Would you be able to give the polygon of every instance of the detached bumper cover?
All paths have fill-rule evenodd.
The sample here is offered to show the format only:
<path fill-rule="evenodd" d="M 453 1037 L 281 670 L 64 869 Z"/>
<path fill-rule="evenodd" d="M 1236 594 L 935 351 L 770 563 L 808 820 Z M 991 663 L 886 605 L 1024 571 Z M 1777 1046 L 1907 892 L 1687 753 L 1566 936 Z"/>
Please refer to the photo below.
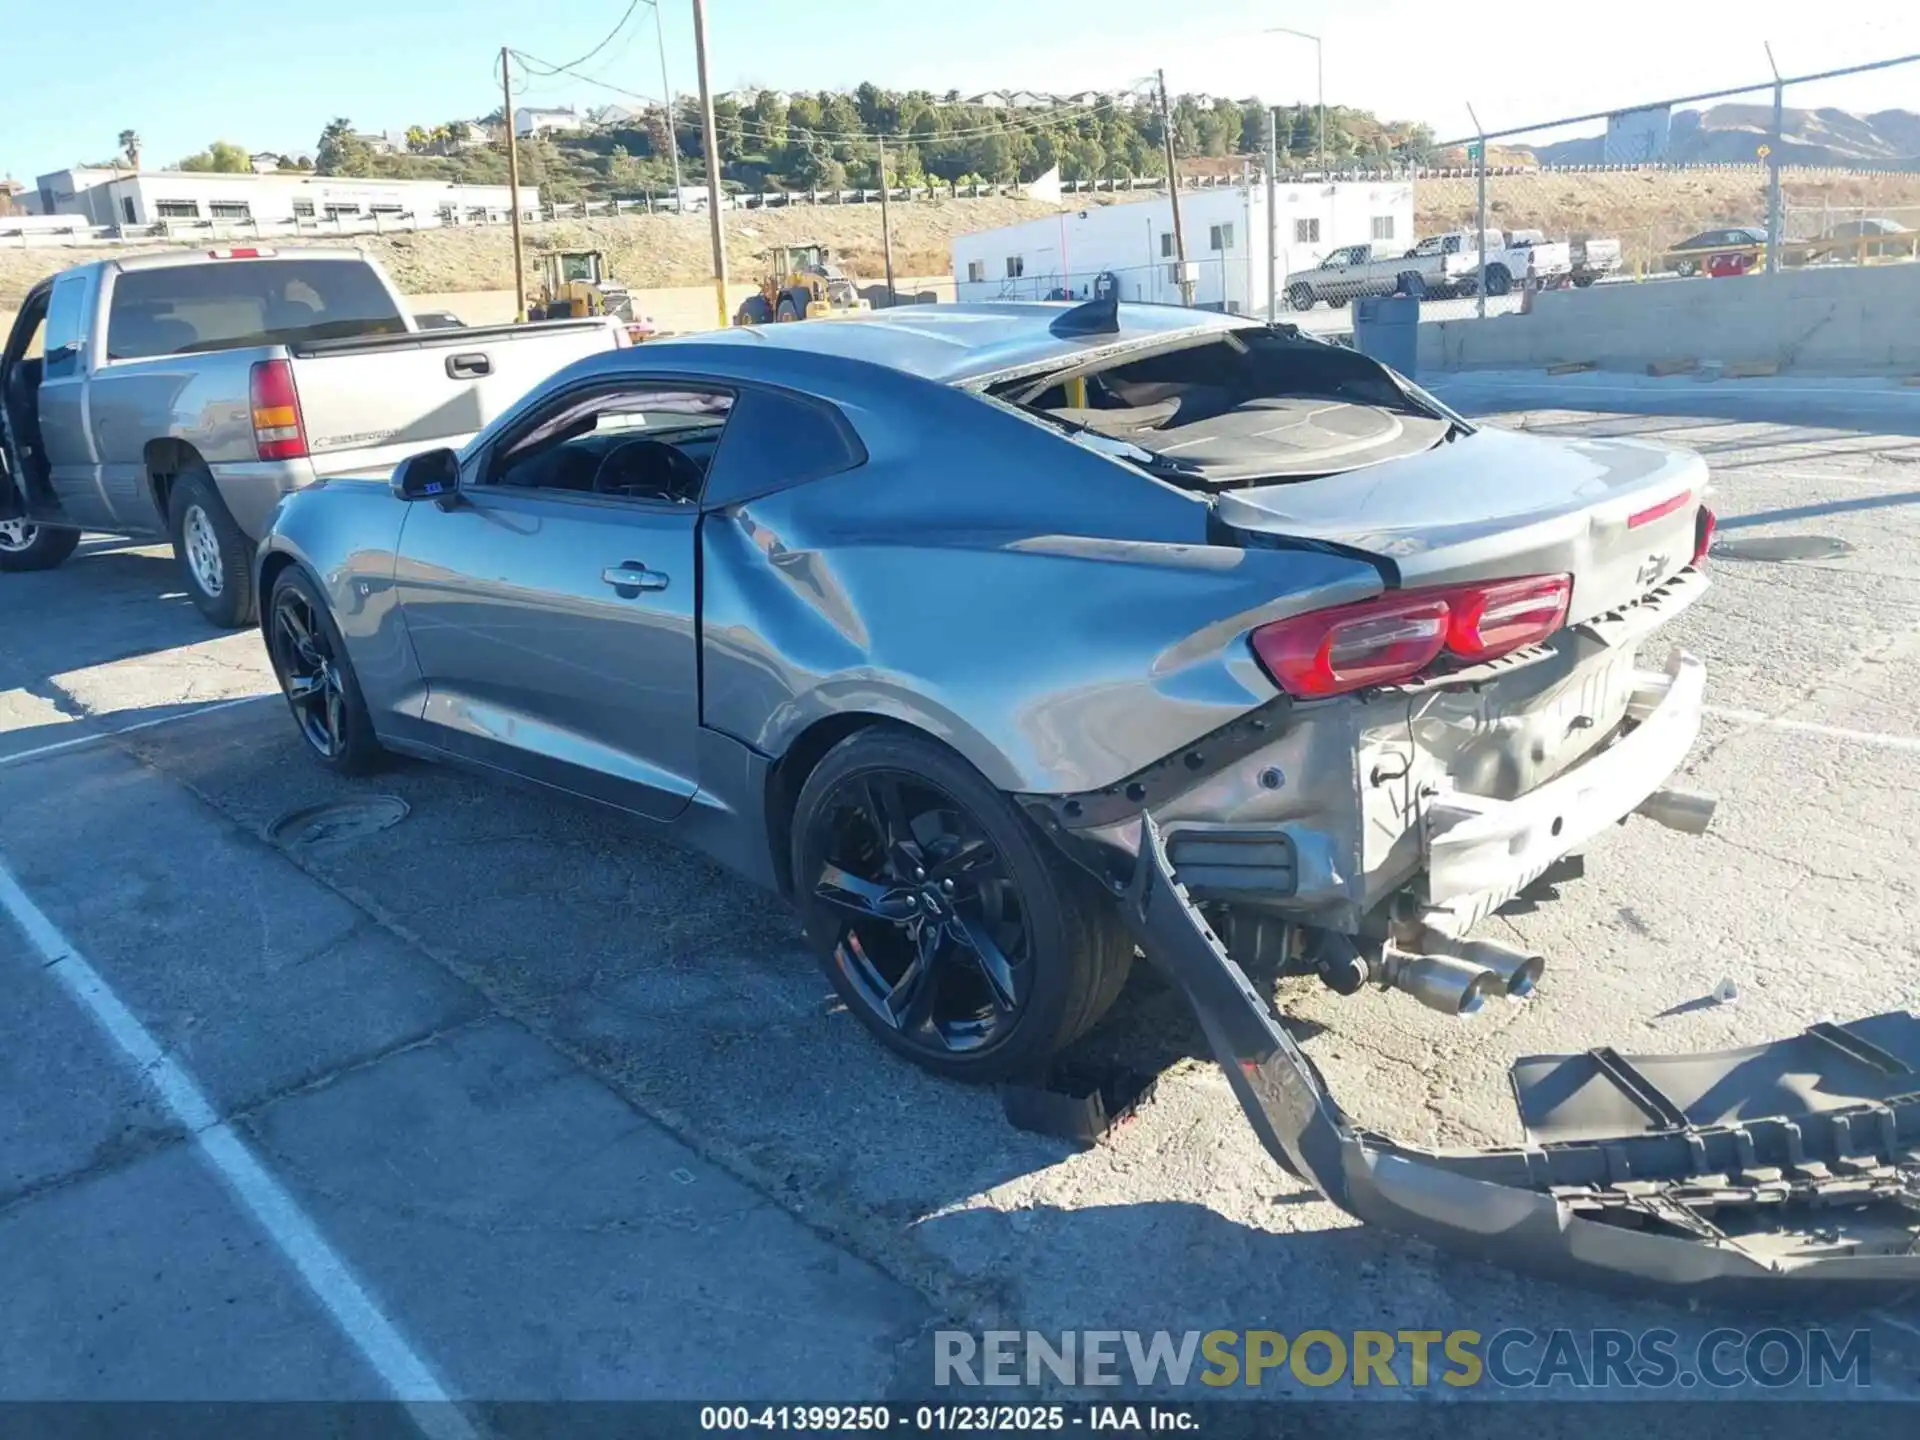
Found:
<path fill-rule="evenodd" d="M 1920 1287 L 1920 1019 L 1895 1013 L 1843 1026 L 1820 1025 L 1789 1041 L 1718 1054 L 1634 1059 L 1607 1050 L 1522 1060 L 1513 1076 L 1528 1143 L 1477 1151 L 1437 1151 L 1408 1146 L 1356 1126 L 1190 901 L 1171 869 L 1156 825 L 1143 814 L 1139 862 L 1123 909 L 1150 961 L 1187 996 L 1249 1120 L 1276 1161 L 1354 1216 L 1488 1262 L 1582 1284 L 1645 1288 L 1656 1285 L 1712 1301 L 1802 1301 L 1826 1284 L 1841 1287 L 1848 1301 Z"/>

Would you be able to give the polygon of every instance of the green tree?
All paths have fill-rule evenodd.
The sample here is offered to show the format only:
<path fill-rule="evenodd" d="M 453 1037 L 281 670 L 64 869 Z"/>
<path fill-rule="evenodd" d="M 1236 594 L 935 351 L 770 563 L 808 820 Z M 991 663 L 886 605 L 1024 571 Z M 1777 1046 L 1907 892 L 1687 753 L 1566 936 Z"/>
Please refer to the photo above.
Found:
<path fill-rule="evenodd" d="M 206 150 L 180 160 L 176 168 L 192 172 L 251 173 L 250 155 L 244 147 L 227 141 L 215 141 Z"/>
<path fill-rule="evenodd" d="M 140 167 L 142 144 L 141 139 L 137 132 L 131 129 L 124 129 L 119 133 L 117 142 L 129 168 L 137 173 Z"/>
<path fill-rule="evenodd" d="M 750 110 L 750 116 L 754 129 L 753 148 L 770 156 L 776 155 L 787 142 L 788 105 L 770 90 L 762 90 L 756 95 Z"/>
<path fill-rule="evenodd" d="M 411 125 L 405 131 L 406 148 L 410 153 L 419 154 L 426 152 L 430 142 L 429 132 L 423 127 L 418 125 Z"/>
<path fill-rule="evenodd" d="M 371 176 L 375 173 L 374 156 L 370 146 L 353 131 L 350 119 L 338 116 L 324 128 L 316 148 L 315 171 L 320 174 L 359 177 Z"/>

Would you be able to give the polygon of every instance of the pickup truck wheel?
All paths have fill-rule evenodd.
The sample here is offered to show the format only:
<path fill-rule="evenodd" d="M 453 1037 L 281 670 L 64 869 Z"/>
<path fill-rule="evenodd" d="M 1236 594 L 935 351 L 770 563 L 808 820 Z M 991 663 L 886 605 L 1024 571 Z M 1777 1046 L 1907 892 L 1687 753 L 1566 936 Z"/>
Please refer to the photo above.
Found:
<path fill-rule="evenodd" d="M 1575 287 L 1583 289 L 1592 286 L 1598 278 L 1592 274 L 1575 274 L 1572 278 L 1572 282 Z"/>
<path fill-rule="evenodd" d="M 383 755 L 343 640 L 317 585 L 296 566 L 289 566 L 276 580 L 269 599 L 265 632 L 270 658 L 289 708 L 310 753 L 326 768 L 344 775 L 364 774 L 377 767 Z"/>
<path fill-rule="evenodd" d="M 1417 272 L 1407 272 L 1398 278 L 1398 293 L 1408 298 L 1423 299 L 1428 295 L 1427 286 L 1423 276 Z"/>
<path fill-rule="evenodd" d="M 1302 312 L 1311 310 L 1315 303 L 1315 294 L 1306 284 L 1296 284 L 1288 289 L 1286 296 L 1289 305 L 1293 310 Z"/>
<path fill-rule="evenodd" d="M 794 895 L 816 956 L 849 1009 L 885 1046 L 933 1073 L 962 1081 L 987 1082 L 1042 1073 L 1057 1053 L 1094 1023 L 1119 994 L 1134 952 L 1110 899 L 1066 863 L 1013 804 L 960 758 L 924 737 L 890 727 L 858 730 L 830 750 L 808 777 L 798 797 L 790 836 Z"/>
<path fill-rule="evenodd" d="M 170 536 L 191 598 L 208 620 L 224 628 L 238 628 L 250 624 L 256 612 L 252 566 L 256 547 L 233 520 L 210 477 L 204 470 L 180 475 L 172 488 L 169 504 Z"/>
<path fill-rule="evenodd" d="M 1512 273 L 1503 265 L 1495 264 L 1488 267 L 1486 273 L 1486 284 L 1487 294 L 1494 297 L 1503 296 L 1509 293 L 1512 287 Z"/>
<path fill-rule="evenodd" d="M 52 569 L 64 562 L 78 545 L 81 532 L 70 528 L 53 528 L 15 519 L 0 522 L 0 572 L 23 572 Z"/>

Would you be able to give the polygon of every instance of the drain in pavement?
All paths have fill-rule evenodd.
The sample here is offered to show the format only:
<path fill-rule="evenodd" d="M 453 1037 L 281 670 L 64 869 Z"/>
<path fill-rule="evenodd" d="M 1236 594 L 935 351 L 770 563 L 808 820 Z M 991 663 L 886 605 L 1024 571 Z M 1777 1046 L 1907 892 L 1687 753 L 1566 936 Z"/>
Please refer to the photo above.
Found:
<path fill-rule="evenodd" d="M 1787 562 L 1832 559 L 1853 553 L 1854 545 L 1837 537 L 1811 535 L 1718 539 L 1711 547 L 1712 558 L 1772 562 Z"/>
<path fill-rule="evenodd" d="M 407 817 L 411 808 L 399 797 L 382 795 L 349 801 L 304 807 L 282 814 L 267 827 L 267 837 L 282 848 L 295 849 L 358 839 L 392 827 Z"/>

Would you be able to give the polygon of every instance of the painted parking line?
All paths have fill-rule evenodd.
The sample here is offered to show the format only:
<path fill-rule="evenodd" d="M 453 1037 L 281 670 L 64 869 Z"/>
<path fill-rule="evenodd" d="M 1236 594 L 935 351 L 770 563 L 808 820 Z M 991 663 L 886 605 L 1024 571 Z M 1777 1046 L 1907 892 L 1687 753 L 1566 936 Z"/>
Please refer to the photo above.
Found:
<path fill-rule="evenodd" d="M 1775 717 L 1761 711 L 1706 705 L 1704 713 L 1735 722 L 1792 732 L 1816 735 L 1898 750 L 1920 753 L 1920 737 L 1909 736 Z"/>
<path fill-rule="evenodd" d="M 275 691 L 213 702 L 172 714 L 113 728 L 93 731 L 83 735 L 18 752 L 0 756 L 0 768 L 71 750 L 117 736 L 167 725 L 183 719 L 209 714 L 262 700 L 279 698 Z"/>
<path fill-rule="evenodd" d="M 20 886 L 10 870 L 0 861 L 0 903 L 57 980 L 94 1021 L 196 1143 L 205 1158 L 296 1271 L 351 1344 L 361 1353 L 429 1440 L 479 1440 L 479 1434 L 454 1403 L 430 1366 L 409 1344 L 291 1194 L 258 1159 L 236 1130 L 221 1118 L 193 1076 L 172 1059 L 87 960 Z"/>

